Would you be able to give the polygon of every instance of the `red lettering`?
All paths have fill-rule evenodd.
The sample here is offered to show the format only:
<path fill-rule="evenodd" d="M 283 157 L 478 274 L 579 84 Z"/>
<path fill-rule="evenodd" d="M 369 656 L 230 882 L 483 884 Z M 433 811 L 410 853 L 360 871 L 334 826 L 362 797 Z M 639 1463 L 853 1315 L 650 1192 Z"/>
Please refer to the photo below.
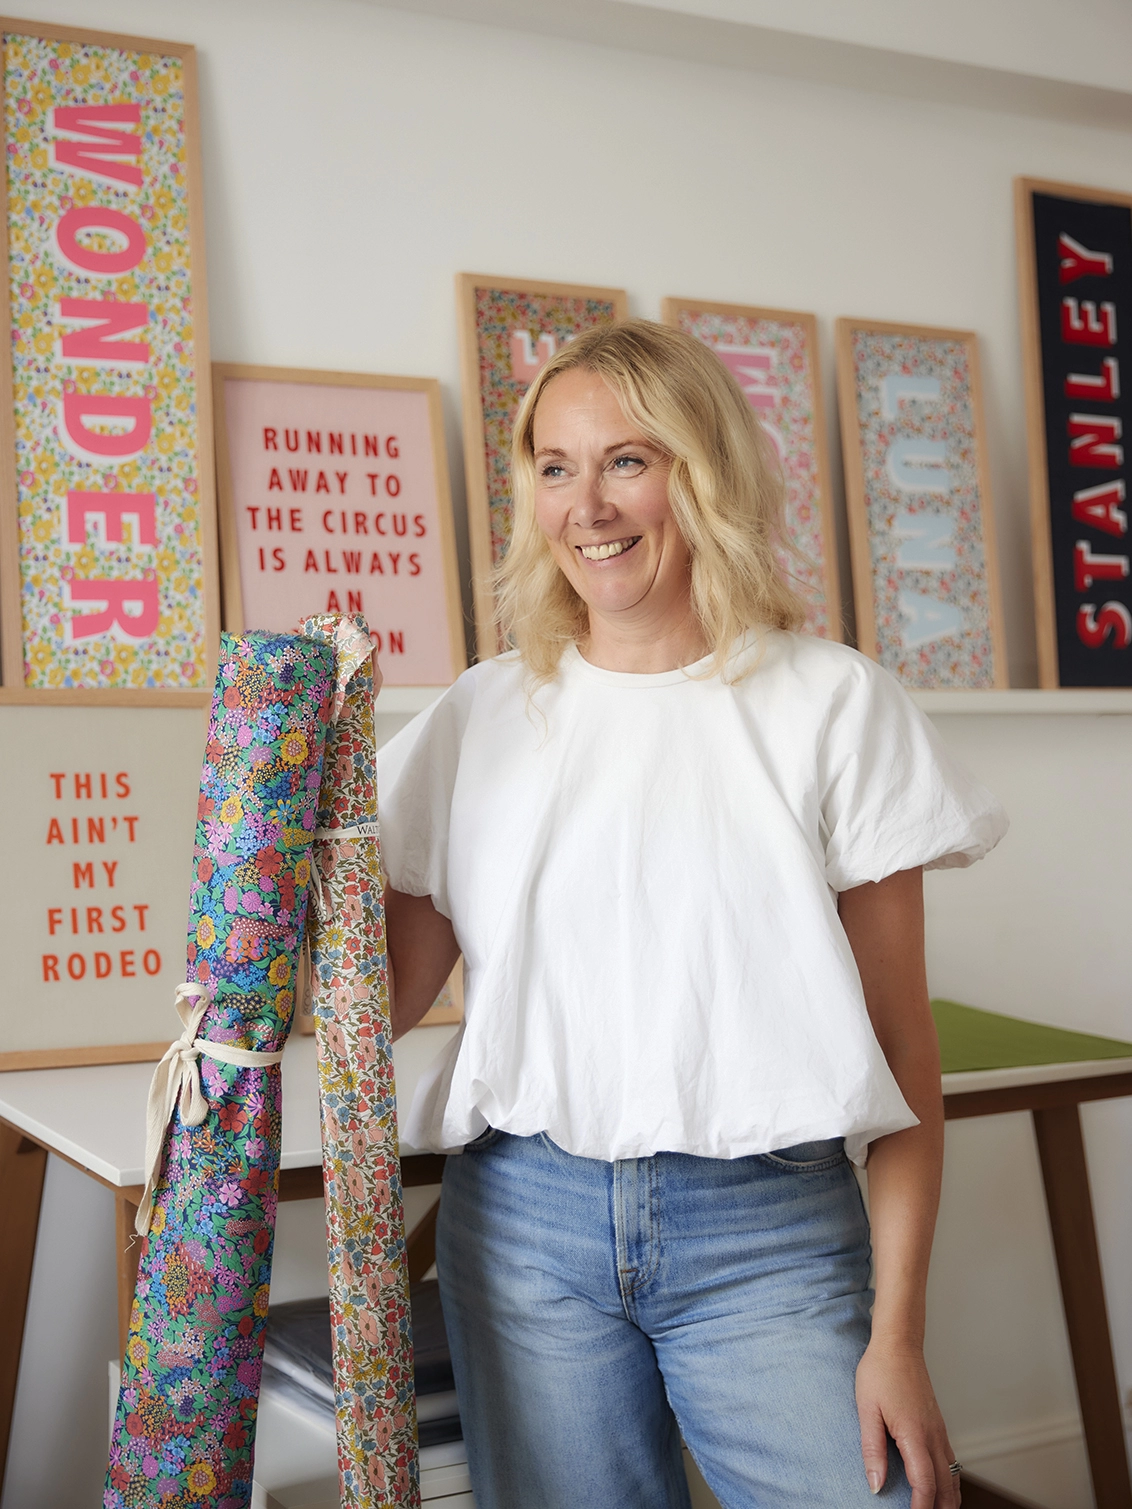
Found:
<path fill-rule="evenodd" d="M 420 559 L 418 553 L 413 553 L 409 555 L 410 571 L 410 577 L 418 576 L 421 572 Z"/>
<path fill-rule="evenodd" d="M 62 261 L 76 271 L 103 277 L 115 277 L 131 271 L 141 263 L 146 254 L 147 242 L 145 232 L 137 221 L 123 213 L 104 206 L 73 207 L 66 211 L 55 227 L 54 237 L 58 255 Z M 102 251 L 80 242 L 77 237 L 85 230 L 96 230 L 124 243 L 120 250 Z"/>
<path fill-rule="evenodd" d="M 61 908 L 49 908 L 47 913 L 49 929 L 49 935 L 53 937 L 57 927 L 62 925 L 63 913 Z"/>
<path fill-rule="evenodd" d="M 371 496 L 376 496 L 376 484 L 380 477 L 380 473 L 367 473 L 365 475 L 369 481 L 371 489 Z"/>
<path fill-rule="evenodd" d="M 81 580 L 72 578 L 69 584 L 71 602 L 100 602 L 105 605 L 99 612 L 74 616 L 71 622 L 71 637 L 75 640 L 107 632 L 116 624 L 133 639 L 151 636 L 158 624 L 160 609 L 157 578 L 140 580 Z"/>
<path fill-rule="evenodd" d="M 400 552 L 390 552 L 389 557 L 394 575 L 398 574 L 398 568 L 400 557 L 401 559 Z"/>
<path fill-rule="evenodd" d="M 140 818 L 136 815 L 123 815 L 122 820 L 127 827 L 128 831 L 128 840 L 132 845 L 136 840 L 135 828 Z"/>
<path fill-rule="evenodd" d="M 92 799 L 92 782 L 90 773 L 75 773 L 74 780 L 75 796 L 76 800 L 83 799 Z"/>
<path fill-rule="evenodd" d="M 1070 437 L 1069 460 L 1071 465 L 1078 466 L 1115 469 L 1123 464 L 1123 447 L 1116 443 L 1122 437 L 1122 424 L 1119 419 L 1092 415 L 1074 414 L 1069 416 L 1067 426 Z"/>
<path fill-rule="evenodd" d="M 1063 231 L 1059 236 L 1058 247 L 1060 261 L 1059 270 L 1059 280 L 1063 285 L 1085 275 L 1106 276 L 1112 273 L 1113 259 L 1110 254 L 1091 252 Z"/>
<path fill-rule="evenodd" d="M 49 822 L 47 837 L 45 841 L 47 845 L 54 843 L 64 844 L 65 842 L 59 821 L 53 817 Z"/>
<path fill-rule="evenodd" d="M 332 525 L 333 514 L 333 510 L 327 510 L 323 512 L 322 521 L 322 526 L 325 532 L 334 533 L 333 523 Z"/>
<path fill-rule="evenodd" d="M 136 973 L 134 950 L 124 950 L 120 952 L 120 973 L 125 978 L 134 978 Z"/>
<path fill-rule="evenodd" d="M 264 446 L 265 450 L 278 451 L 277 432 L 276 428 L 264 427 Z"/>
<path fill-rule="evenodd" d="M 266 526 L 269 531 L 282 531 L 282 508 L 266 508 Z"/>
<path fill-rule="evenodd" d="M 138 917 L 138 922 L 139 930 L 144 932 L 146 930 L 145 919 L 146 914 L 149 909 L 149 904 L 134 904 L 133 908 Z"/>
<path fill-rule="evenodd" d="M 285 570 L 285 559 L 283 550 L 279 546 L 272 549 L 273 568 L 273 572 L 278 573 Z"/>
<path fill-rule="evenodd" d="M 380 456 L 380 442 L 378 436 L 365 435 L 363 438 L 364 442 L 364 455 Z"/>
<path fill-rule="evenodd" d="M 55 107 L 52 113 L 55 132 L 70 132 L 74 137 L 57 137 L 52 144 L 54 164 L 65 171 L 75 171 L 90 177 L 138 187 L 142 184 L 142 170 L 137 162 L 125 162 L 123 158 L 139 158 L 143 141 L 138 133 L 114 129 L 117 124 L 136 126 L 140 124 L 140 104 L 125 101 L 99 105 L 85 104 Z"/>
<path fill-rule="evenodd" d="M 61 786 L 62 782 L 65 778 L 65 773 L 49 773 L 49 779 L 55 784 L 55 796 L 57 800 L 61 798 Z"/>
<path fill-rule="evenodd" d="M 1065 392 L 1067 397 L 1106 402 L 1114 402 L 1120 394 L 1118 361 L 1114 358 L 1105 358 L 1102 363 L 1102 373 L 1097 375 L 1070 373 L 1065 380 Z"/>
<path fill-rule="evenodd" d="M 77 981 L 82 979 L 86 972 L 86 959 L 81 953 L 74 953 L 67 958 L 67 972 L 72 979 Z"/>
<path fill-rule="evenodd" d="M 289 524 L 291 532 L 304 532 L 301 508 L 291 508 L 289 511 Z"/>
<path fill-rule="evenodd" d="M 306 551 L 306 557 L 304 565 L 304 572 L 308 572 L 313 571 L 317 573 L 319 569 L 315 553 L 311 550 Z"/>
<path fill-rule="evenodd" d="M 346 482 L 348 478 L 348 473 L 335 471 L 334 476 L 338 483 L 340 494 L 345 494 L 346 490 Z"/>
<path fill-rule="evenodd" d="M 106 978 L 111 973 L 112 965 L 111 956 L 104 952 L 96 951 L 94 955 L 95 975 L 98 979 Z"/>
<path fill-rule="evenodd" d="M 392 519 L 394 534 L 398 536 L 403 537 L 407 534 L 408 526 L 407 516 L 404 514 L 392 514 Z"/>
<path fill-rule="evenodd" d="M 404 637 L 403 632 L 391 631 L 389 633 L 389 651 L 391 654 L 396 653 L 404 653 Z"/>
<path fill-rule="evenodd" d="M 368 516 L 363 512 L 355 512 L 353 516 L 355 534 L 368 534 Z"/>
<path fill-rule="evenodd" d="M 382 522 L 386 516 L 384 512 L 375 515 L 375 531 L 378 535 L 385 536 L 386 532 Z"/>
<path fill-rule="evenodd" d="M 59 957 L 52 954 L 44 954 L 42 958 L 43 978 L 44 982 L 59 982 L 60 978 L 59 971 Z"/>
<path fill-rule="evenodd" d="M 386 455 L 391 458 L 395 459 L 399 458 L 399 445 L 396 436 L 389 436 L 386 442 Z"/>
<path fill-rule="evenodd" d="M 1080 301 L 1068 296 L 1062 299 L 1061 316 L 1061 336 L 1064 343 L 1093 346 L 1112 346 L 1117 343 L 1115 303 L 1106 302 L 1101 305 L 1101 318 L 1098 319 L 1097 304 L 1092 301 Z"/>
<path fill-rule="evenodd" d="M 153 949 L 145 950 L 143 957 L 143 967 L 146 974 L 152 976 L 158 974 L 161 969 L 161 957 L 159 952 Z"/>
<path fill-rule="evenodd" d="M 385 479 L 385 489 L 387 494 L 391 497 L 398 497 L 401 489 L 400 479 L 394 474 L 388 474 Z"/>
<path fill-rule="evenodd" d="M 128 797 L 130 794 L 130 787 L 127 772 L 117 772 L 115 778 L 115 783 L 117 788 L 116 795 L 119 799 Z"/>
<path fill-rule="evenodd" d="M 344 551 L 343 554 L 344 563 L 347 574 L 356 574 L 361 572 L 361 551 Z"/>
<path fill-rule="evenodd" d="M 258 514 L 261 509 L 257 506 L 246 506 L 246 511 L 251 517 L 251 527 L 253 531 L 258 529 Z"/>
<path fill-rule="evenodd" d="M 328 574 L 338 574 L 338 568 L 332 566 L 330 557 L 330 553 L 327 549 L 324 553 L 325 569 Z"/>
<path fill-rule="evenodd" d="M 92 844 L 96 842 L 105 843 L 105 818 L 87 817 L 87 841 Z"/>
<path fill-rule="evenodd" d="M 1126 606 L 1116 601 L 1111 601 L 1103 605 L 1098 615 L 1095 604 L 1083 604 L 1078 609 L 1076 624 L 1079 638 L 1089 649 L 1097 649 L 1103 646 L 1108 636 L 1112 635 L 1112 648 L 1125 650 L 1132 642 L 1132 614 Z"/>
<path fill-rule="evenodd" d="M 313 451 L 317 453 L 321 453 L 321 432 L 311 432 L 308 430 L 306 436 L 308 454 Z"/>
<path fill-rule="evenodd" d="M 106 875 L 108 888 L 114 888 L 115 882 L 115 875 L 118 863 L 117 861 L 102 861 L 101 863 Z"/>
<path fill-rule="evenodd" d="M 124 907 L 120 906 L 115 906 L 111 908 L 112 926 L 112 932 L 119 933 L 125 930 L 127 924 L 125 914 Z"/>
<path fill-rule="evenodd" d="M 325 472 L 320 470 L 317 475 L 316 485 L 314 490 L 316 494 L 320 492 L 331 493 Z"/>
<path fill-rule="evenodd" d="M 1127 532 L 1127 515 L 1118 505 L 1125 500 L 1125 484 L 1123 480 L 1116 480 L 1078 491 L 1074 494 L 1071 509 L 1074 520 L 1112 535 L 1121 536 Z"/>
<path fill-rule="evenodd" d="M 278 469 L 272 468 L 270 474 L 267 490 L 283 490 L 283 486 Z"/>
<path fill-rule="evenodd" d="M 328 596 L 328 603 L 326 611 L 329 613 L 341 613 L 341 608 L 336 591 L 331 591 Z"/>
<path fill-rule="evenodd" d="M 1125 555 L 1095 555 L 1087 541 L 1077 541 L 1074 550 L 1074 574 L 1076 591 L 1081 592 L 1088 590 L 1096 580 L 1113 580 L 1125 578 L 1129 575 L 1129 557 Z"/>
<path fill-rule="evenodd" d="M 93 862 L 85 864 L 73 862 L 73 888 L 79 888 L 84 885 L 94 888 L 95 882 Z"/>
<path fill-rule="evenodd" d="M 328 432 L 328 454 L 343 454 L 343 438 L 342 431 L 336 434 L 332 432 Z"/>
<path fill-rule="evenodd" d="M 308 471 L 306 470 L 299 471 L 294 469 L 289 469 L 289 478 L 292 491 L 305 492 L 307 487 Z"/>
<path fill-rule="evenodd" d="M 419 514 L 414 517 L 414 531 L 415 537 L 420 538 L 425 536 L 427 532 L 424 516 Z"/>
<path fill-rule="evenodd" d="M 300 440 L 299 430 L 292 431 L 286 428 L 284 432 L 286 449 L 291 452 L 297 452 L 299 448 Z M 292 445 L 292 435 L 295 439 Z"/>
<path fill-rule="evenodd" d="M 379 552 L 373 552 L 369 569 L 369 574 L 375 573 L 384 575 L 384 568 L 381 561 L 381 556 Z"/>
<path fill-rule="evenodd" d="M 94 932 L 103 933 L 102 918 L 102 907 L 86 907 L 86 930 L 89 935 Z"/>
<path fill-rule="evenodd" d="M 347 606 L 347 612 L 352 613 L 363 613 L 362 593 L 349 590 L 347 594 L 348 601 Z"/>

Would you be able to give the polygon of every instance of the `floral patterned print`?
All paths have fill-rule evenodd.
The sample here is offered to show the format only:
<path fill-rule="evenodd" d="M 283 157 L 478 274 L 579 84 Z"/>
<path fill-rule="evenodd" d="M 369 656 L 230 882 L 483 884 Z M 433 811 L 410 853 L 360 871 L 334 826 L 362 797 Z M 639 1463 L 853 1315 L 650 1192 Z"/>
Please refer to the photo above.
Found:
<path fill-rule="evenodd" d="M 555 350 L 579 332 L 616 320 L 615 304 L 609 301 L 478 287 L 475 291 L 475 320 L 483 417 L 493 566 L 501 562 L 511 538 L 510 453 L 512 426 L 520 404 L 531 382 Z"/>
<path fill-rule="evenodd" d="M 199 1072 L 211 1112 L 201 1126 L 185 1126 L 175 1110 L 139 1270 L 110 1454 L 104 1509 L 244 1509 L 250 1503 L 254 1438 L 273 1245 L 281 1129 L 281 1078 L 279 1066 L 235 1067 L 201 1056 Z M 333 706 L 335 657 L 330 643 L 266 633 L 223 638 L 200 789 L 189 921 L 187 978 L 207 986 L 213 997 L 198 1034 L 216 1043 L 269 1052 L 283 1048 L 292 1020 L 296 962 L 306 919 L 312 846 L 327 729 Z"/>
<path fill-rule="evenodd" d="M 815 414 L 815 373 L 806 324 L 797 321 L 721 314 L 686 308 L 679 310 L 679 328 L 717 352 L 737 380 L 776 445 L 786 484 L 785 533 L 802 560 L 790 557 L 783 562 L 807 605 L 807 630 L 821 637 L 840 637 L 840 624 L 832 623 L 823 580 L 827 554 L 823 523 L 823 501 Z"/>
<path fill-rule="evenodd" d="M 328 744 L 315 844 L 316 890 L 321 897 L 310 916 L 313 1006 L 318 1045 L 341 1506 L 347 1509 L 414 1509 L 420 1503 L 413 1365 L 379 849 L 370 636 L 362 618 L 315 617 L 301 624 L 303 635 L 324 636 L 337 647 L 339 713 Z M 336 839 L 334 829 L 354 830 Z"/>
<path fill-rule="evenodd" d="M 192 299 L 183 65 L 178 57 L 4 33 L 9 256 L 18 512 L 25 682 L 33 688 L 200 688 L 206 673 L 205 604 L 197 429 L 198 380 Z M 140 102 L 140 123 L 116 128 L 141 137 L 138 186 L 59 166 L 53 127 L 56 107 L 108 105 Z M 60 441 L 60 405 L 75 393 L 147 397 L 152 421 L 151 438 L 137 457 L 81 459 Z M 149 360 L 116 366 L 60 360 L 60 338 L 77 327 L 58 318 L 59 301 L 109 299 L 147 307 L 148 321 L 124 339 L 149 345 Z M 56 229 L 66 213 L 105 206 L 144 230 L 147 245 L 142 261 L 130 271 L 110 276 L 81 271 L 53 250 Z M 71 618 L 97 614 L 100 604 L 72 596 L 71 582 L 124 580 L 156 584 L 156 627 L 135 637 L 117 624 L 71 639 Z M 140 514 L 132 525 L 107 514 L 101 534 L 86 518 L 69 527 L 68 493 L 154 495 L 152 534 Z M 98 252 L 120 249 L 110 232 L 91 227 L 83 233 Z"/>
<path fill-rule="evenodd" d="M 852 331 L 857 410 L 870 549 L 878 660 L 906 685 L 922 688 L 990 688 L 996 684 L 988 577 L 971 372 L 966 339 L 856 330 Z"/>

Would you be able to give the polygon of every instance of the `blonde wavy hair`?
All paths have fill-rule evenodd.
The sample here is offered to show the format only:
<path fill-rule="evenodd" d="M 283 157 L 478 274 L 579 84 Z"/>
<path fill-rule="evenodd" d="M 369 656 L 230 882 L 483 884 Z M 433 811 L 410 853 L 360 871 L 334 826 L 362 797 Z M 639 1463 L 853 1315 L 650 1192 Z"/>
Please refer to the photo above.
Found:
<path fill-rule="evenodd" d="M 643 436 L 671 458 L 667 495 L 676 523 L 691 553 L 691 602 L 713 656 L 711 672 L 722 672 L 735 638 L 760 624 L 794 631 L 804 622 L 805 610 L 780 561 L 791 552 L 782 533 L 783 481 L 774 448 L 728 369 L 699 340 L 674 329 L 642 319 L 586 331 L 562 347 L 543 369 L 526 394 L 514 424 L 512 448 L 513 530 L 509 550 L 495 573 L 496 617 L 504 641 L 516 646 L 537 684 L 553 679 L 564 649 L 588 633 L 588 610 L 555 561 L 535 518 L 534 418 L 545 388 L 564 372 L 582 369 L 605 380 Z"/>

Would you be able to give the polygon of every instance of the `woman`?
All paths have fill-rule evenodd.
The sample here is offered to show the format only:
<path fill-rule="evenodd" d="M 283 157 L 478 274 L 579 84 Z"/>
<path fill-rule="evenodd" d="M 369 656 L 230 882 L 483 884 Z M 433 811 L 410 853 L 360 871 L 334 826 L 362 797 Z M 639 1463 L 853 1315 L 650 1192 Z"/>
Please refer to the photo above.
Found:
<path fill-rule="evenodd" d="M 1006 828 L 998 804 L 951 763 L 926 721 L 888 675 L 850 649 L 796 633 L 803 613 L 776 560 L 780 481 L 764 434 L 724 366 L 692 338 L 641 320 L 581 335 L 557 354 L 529 390 L 513 431 L 514 540 L 499 576 L 502 627 L 518 648 L 472 669 L 381 752 L 380 788 L 396 1030 L 416 1023 L 463 952 L 467 1022 L 419 1093 L 404 1136 L 411 1145 L 449 1150 L 438 1234 L 438 1269 L 478 1509 L 664 1509 L 688 1504 L 679 1451 L 681 1434 L 724 1509 L 846 1509 L 875 1495 L 915 1509 L 955 1509 L 958 1472 L 923 1361 L 924 1293 L 943 1154 L 939 1062 L 924 973 L 921 868 L 977 860 Z M 870 1292 L 870 1232 L 850 1163 L 867 1153 L 876 1297 Z"/>

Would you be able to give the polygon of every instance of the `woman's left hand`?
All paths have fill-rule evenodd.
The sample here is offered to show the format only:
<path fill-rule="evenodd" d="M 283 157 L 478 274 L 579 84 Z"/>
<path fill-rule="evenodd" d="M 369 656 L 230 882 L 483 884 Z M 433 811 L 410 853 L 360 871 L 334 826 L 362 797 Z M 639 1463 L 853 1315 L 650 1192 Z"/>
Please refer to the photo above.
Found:
<path fill-rule="evenodd" d="M 875 1337 L 864 1353 L 856 1374 L 856 1394 L 860 1423 L 864 1467 L 871 1490 L 876 1494 L 884 1486 L 888 1465 L 887 1437 L 891 1435 L 901 1455 L 912 1491 L 911 1509 L 958 1509 L 961 1500 L 959 1478 L 950 1474 L 950 1464 L 955 1460 L 920 1348 L 910 1343 L 893 1345 Z"/>

